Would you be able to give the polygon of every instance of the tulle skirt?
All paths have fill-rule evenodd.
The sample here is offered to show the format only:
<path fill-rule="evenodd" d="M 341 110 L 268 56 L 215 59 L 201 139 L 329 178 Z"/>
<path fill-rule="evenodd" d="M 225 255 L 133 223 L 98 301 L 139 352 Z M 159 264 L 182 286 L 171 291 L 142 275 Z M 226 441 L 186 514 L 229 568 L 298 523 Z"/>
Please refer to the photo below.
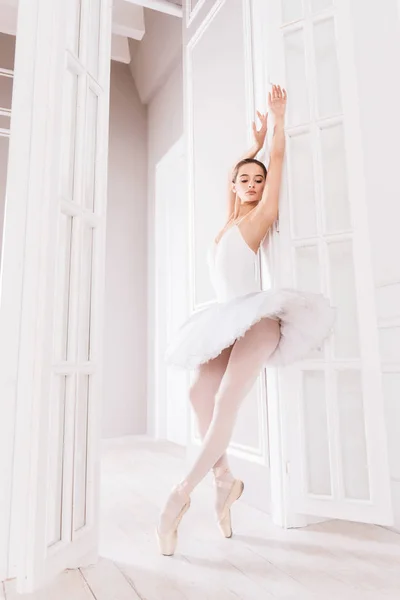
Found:
<path fill-rule="evenodd" d="M 222 351 L 244 335 L 248 329 L 263 318 L 276 318 L 280 320 L 281 336 L 279 344 L 266 364 L 273 366 L 286 365 L 307 357 L 313 349 L 318 348 L 331 331 L 335 318 L 335 309 L 331 307 L 328 300 L 322 295 L 288 289 L 258 291 L 228 301 L 213 304 L 195 313 L 184 323 L 173 337 L 167 349 L 166 356 L 167 364 L 187 369 L 192 369 L 218 356 Z"/>

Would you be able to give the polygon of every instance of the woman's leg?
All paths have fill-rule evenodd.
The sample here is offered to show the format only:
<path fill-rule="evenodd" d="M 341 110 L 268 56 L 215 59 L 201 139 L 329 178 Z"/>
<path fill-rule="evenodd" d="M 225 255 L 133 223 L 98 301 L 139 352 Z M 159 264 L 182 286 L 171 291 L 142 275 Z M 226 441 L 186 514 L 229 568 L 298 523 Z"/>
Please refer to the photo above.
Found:
<path fill-rule="evenodd" d="M 197 371 L 189 393 L 190 401 L 192 407 L 195 414 L 199 433 L 202 440 L 203 440 L 207 432 L 213 416 L 216 395 L 227 367 L 232 348 L 232 346 L 223 350 L 219 356 L 201 365 Z M 226 453 L 223 453 L 213 466 L 214 472 L 229 472 L 229 466 Z"/>
<path fill-rule="evenodd" d="M 188 495 L 224 454 L 229 444 L 240 405 L 255 382 L 263 366 L 278 344 L 280 337 L 280 327 L 277 321 L 270 319 L 263 319 L 246 332 L 243 338 L 236 341 L 231 350 L 227 366 L 216 395 L 215 404 L 211 423 L 204 438 L 200 453 L 186 477 L 172 491 L 160 516 L 159 531 L 163 533 L 168 531 L 174 518 L 188 498 Z"/>
<path fill-rule="evenodd" d="M 266 362 L 278 345 L 280 337 L 280 326 L 278 321 L 266 318 L 260 321 L 247 331 L 243 338 L 236 341 L 231 351 L 227 367 L 216 395 L 214 413 L 200 452 L 190 471 L 181 483 L 188 495 L 215 464 L 228 447 L 241 403 L 250 391 Z"/>
<path fill-rule="evenodd" d="M 203 440 L 211 423 L 214 411 L 215 397 L 226 369 L 232 349 L 232 346 L 227 348 L 217 357 L 201 365 L 197 371 L 189 393 L 190 402 L 194 411 L 201 439 Z M 173 492 L 169 496 L 160 518 L 158 529 L 161 534 L 165 533 L 169 530 L 172 517 L 179 512 L 186 497 Z M 226 453 L 223 453 L 213 466 L 214 470 L 214 474 L 219 476 L 220 480 L 229 481 L 234 479 L 230 471 Z"/>

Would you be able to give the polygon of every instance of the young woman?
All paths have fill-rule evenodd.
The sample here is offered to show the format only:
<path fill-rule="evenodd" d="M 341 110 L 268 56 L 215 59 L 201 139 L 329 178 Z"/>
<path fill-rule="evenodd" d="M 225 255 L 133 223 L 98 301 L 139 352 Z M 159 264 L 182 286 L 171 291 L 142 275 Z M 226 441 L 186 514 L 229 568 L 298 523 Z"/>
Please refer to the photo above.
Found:
<path fill-rule="evenodd" d="M 260 129 L 253 123 L 255 145 L 235 167 L 230 175 L 228 194 L 228 221 L 216 238 L 210 253 L 210 270 L 217 297 L 217 303 L 193 315 L 180 329 L 168 349 L 167 358 L 169 363 L 186 368 L 196 368 L 196 376 L 190 391 L 190 400 L 195 413 L 203 444 L 195 462 L 182 481 L 173 488 L 161 513 L 157 529 L 157 536 L 161 553 L 168 556 L 174 553 L 177 540 L 177 529 L 181 519 L 190 506 L 190 493 L 212 468 L 215 477 L 217 521 L 224 537 L 232 537 L 230 506 L 242 495 L 244 484 L 232 475 L 225 452 L 229 444 L 240 405 L 265 366 L 287 364 L 304 357 L 314 348 L 319 346 L 333 325 L 334 313 L 327 300 L 319 295 L 286 289 L 274 290 L 261 290 L 257 277 L 257 255 L 264 238 L 278 216 L 278 204 L 285 145 L 284 122 L 287 98 L 286 91 L 273 84 L 268 100 L 275 123 L 268 173 L 264 165 L 254 158 L 264 145 L 267 129 L 267 115 L 257 113 L 262 124 Z"/>

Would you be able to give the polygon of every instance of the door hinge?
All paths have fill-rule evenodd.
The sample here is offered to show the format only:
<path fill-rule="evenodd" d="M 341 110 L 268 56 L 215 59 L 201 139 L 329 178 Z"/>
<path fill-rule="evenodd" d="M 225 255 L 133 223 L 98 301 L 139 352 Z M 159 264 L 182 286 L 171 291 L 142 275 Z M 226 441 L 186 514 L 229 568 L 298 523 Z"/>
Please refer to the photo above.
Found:
<path fill-rule="evenodd" d="M 290 461 L 287 461 L 285 465 L 286 474 L 289 475 L 290 473 Z"/>

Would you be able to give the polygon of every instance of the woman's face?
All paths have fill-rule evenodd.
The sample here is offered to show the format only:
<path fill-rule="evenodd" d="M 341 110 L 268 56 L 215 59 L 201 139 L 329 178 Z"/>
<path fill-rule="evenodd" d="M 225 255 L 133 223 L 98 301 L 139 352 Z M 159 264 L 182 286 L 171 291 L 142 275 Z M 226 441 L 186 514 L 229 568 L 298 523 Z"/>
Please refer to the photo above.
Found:
<path fill-rule="evenodd" d="M 248 163 L 240 167 L 236 180 L 232 187 L 233 191 L 237 193 L 242 203 L 255 202 L 259 202 L 261 199 L 266 180 L 263 170 L 257 163 Z"/>

